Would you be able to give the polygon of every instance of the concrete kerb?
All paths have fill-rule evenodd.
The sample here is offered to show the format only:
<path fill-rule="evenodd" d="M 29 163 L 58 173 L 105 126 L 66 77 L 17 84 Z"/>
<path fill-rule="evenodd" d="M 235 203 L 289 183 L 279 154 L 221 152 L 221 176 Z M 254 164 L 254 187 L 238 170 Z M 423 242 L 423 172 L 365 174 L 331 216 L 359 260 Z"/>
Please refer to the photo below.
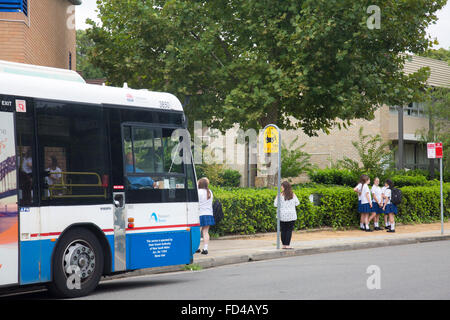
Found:
<path fill-rule="evenodd" d="M 386 239 L 346 244 L 336 244 L 325 246 L 317 247 L 295 248 L 291 250 L 279 250 L 275 249 L 266 251 L 246 254 L 230 255 L 218 257 L 203 257 L 193 263 L 204 269 L 227 265 L 256 261 L 270 260 L 284 257 L 288 257 L 309 255 L 344 251 L 357 250 L 390 246 L 403 245 L 428 242 L 450 240 L 450 235 L 438 235 L 434 236 L 428 236 L 391 239 Z M 102 279 L 102 281 L 112 280 L 137 276 L 186 271 L 186 265 L 178 265 L 176 266 L 171 266 L 137 270 L 117 275 L 109 276 Z"/>

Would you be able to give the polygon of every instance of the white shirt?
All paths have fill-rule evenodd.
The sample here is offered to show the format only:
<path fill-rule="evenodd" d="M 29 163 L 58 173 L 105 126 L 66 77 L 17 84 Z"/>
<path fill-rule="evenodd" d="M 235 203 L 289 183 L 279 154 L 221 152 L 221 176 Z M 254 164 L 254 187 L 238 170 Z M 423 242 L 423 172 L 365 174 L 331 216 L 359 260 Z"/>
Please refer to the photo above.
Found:
<path fill-rule="evenodd" d="M 386 186 L 382 187 L 381 190 L 382 196 L 384 196 L 386 192 L 387 188 Z M 383 205 L 385 201 L 383 198 L 382 201 Z"/>
<path fill-rule="evenodd" d="M 60 177 L 61 179 L 61 174 L 57 174 L 62 172 L 62 170 L 58 167 L 55 169 L 48 168 L 45 170 L 51 173 L 47 178 L 48 178 L 47 182 L 50 186 L 51 185 L 55 184 L 55 182 L 59 182 Z M 59 173 L 56 173 L 57 172 Z"/>
<path fill-rule="evenodd" d="M 374 200 L 375 202 L 375 196 L 377 200 L 382 203 L 382 199 L 381 194 L 382 196 L 382 190 L 379 186 L 373 185 L 371 191 L 374 196 L 373 202 Z"/>
<path fill-rule="evenodd" d="M 208 215 L 213 216 L 213 210 L 212 206 L 213 200 L 213 194 L 211 190 L 210 191 L 211 195 L 210 199 L 207 199 L 207 190 L 205 189 L 198 189 L 199 205 L 199 215 Z"/>
<path fill-rule="evenodd" d="M 27 174 L 31 174 L 32 172 L 32 158 L 30 157 L 23 159 L 22 168 L 23 172 Z"/>
<path fill-rule="evenodd" d="M 280 200 L 280 221 L 286 222 L 290 221 L 294 221 L 297 220 L 296 207 L 300 204 L 298 199 L 294 193 L 292 200 L 285 200 L 283 195 L 281 195 Z M 274 204 L 275 207 L 277 207 L 278 200 L 277 198 L 279 197 L 275 197 Z"/>
<path fill-rule="evenodd" d="M 366 204 L 372 202 L 370 190 L 368 185 L 366 184 L 364 184 L 362 188 L 361 199 L 361 204 Z M 368 200 L 366 194 L 368 194 L 370 200 Z"/>
<path fill-rule="evenodd" d="M 385 193 L 384 193 L 387 198 L 388 198 L 386 204 L 390 204 L 391 202 L 391 190 L 390 188 L 386 188 Z"/>
<path fill-rule="evenodd" d="M 363 191 L 360 189 L 362 188 L 362 184 L 360 182 L 356 187 L 359 191 L 359 192 Z M 361 196 L 358 192 L 358 201 L 362 200 L 361 199 L 361 197 L 362 193 Z"/>

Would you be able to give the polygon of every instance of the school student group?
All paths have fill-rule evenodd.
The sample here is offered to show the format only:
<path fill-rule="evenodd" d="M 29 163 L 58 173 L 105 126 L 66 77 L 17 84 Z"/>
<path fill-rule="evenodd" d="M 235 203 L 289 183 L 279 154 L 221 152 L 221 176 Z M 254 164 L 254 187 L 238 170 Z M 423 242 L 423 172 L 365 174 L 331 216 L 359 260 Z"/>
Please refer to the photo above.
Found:
<path fill-rule="evenodd" d="M 398 212 L 397 205 L 393 203 L 393 191 L 398 191 L 393 186 L 393 182 L 389 179 L 386 180 L 383 187 L 380 186 L 380 178 L 375 178 L 372 188 L 369 187 L 370 183 L 370 176 L 363 174 L 365 175 L 361 175 L 359 183 L 353 190 L 358 194 L 358 211 L 361 215 L 360 224 L 360 230 L 368 232 L 383 230 L 380 226 L 380 215 L 384 214 L 384 229 L 391 233 L 395 232 L 395 216 Z M 370 229 L 370 223 L 373 219 L 374 225 L 374 230 Z"/>

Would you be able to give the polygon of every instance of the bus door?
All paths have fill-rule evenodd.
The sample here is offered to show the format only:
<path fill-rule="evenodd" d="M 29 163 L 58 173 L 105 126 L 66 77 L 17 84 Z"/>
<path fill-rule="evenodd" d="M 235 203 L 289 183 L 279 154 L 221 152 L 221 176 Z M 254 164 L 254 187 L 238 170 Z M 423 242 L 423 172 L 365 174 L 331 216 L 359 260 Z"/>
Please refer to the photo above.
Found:
<path fill-rule="evenodd" d="M 125 198 L 125 192 L 114 192 L 113 195 L 114 203 L 115 207 L 114 212 L 114 272 L 126 270 L 126 223 Z"/>
<path fill-rule="evenodd" d="M 12 285 L 18 284 L 19 256 L 18 230 L 19 226 L 17 185 L 17 174 L 15 136 L 15 120 L 13 107 L 9 101 L 3 101 L 0 98 L 0 286 Z"/>

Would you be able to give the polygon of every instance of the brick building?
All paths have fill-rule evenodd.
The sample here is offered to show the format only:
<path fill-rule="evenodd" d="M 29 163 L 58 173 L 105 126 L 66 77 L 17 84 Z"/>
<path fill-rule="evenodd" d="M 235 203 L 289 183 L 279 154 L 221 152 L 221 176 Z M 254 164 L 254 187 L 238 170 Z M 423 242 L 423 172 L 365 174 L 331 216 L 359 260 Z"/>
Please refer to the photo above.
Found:
<path fill-rule="evenodd" d="M 76 41 L 75 18 L 75 5 L 81 4 L 81 0 L 0 0 L 0 60 L 75 70 L 76 66 Z"/>

